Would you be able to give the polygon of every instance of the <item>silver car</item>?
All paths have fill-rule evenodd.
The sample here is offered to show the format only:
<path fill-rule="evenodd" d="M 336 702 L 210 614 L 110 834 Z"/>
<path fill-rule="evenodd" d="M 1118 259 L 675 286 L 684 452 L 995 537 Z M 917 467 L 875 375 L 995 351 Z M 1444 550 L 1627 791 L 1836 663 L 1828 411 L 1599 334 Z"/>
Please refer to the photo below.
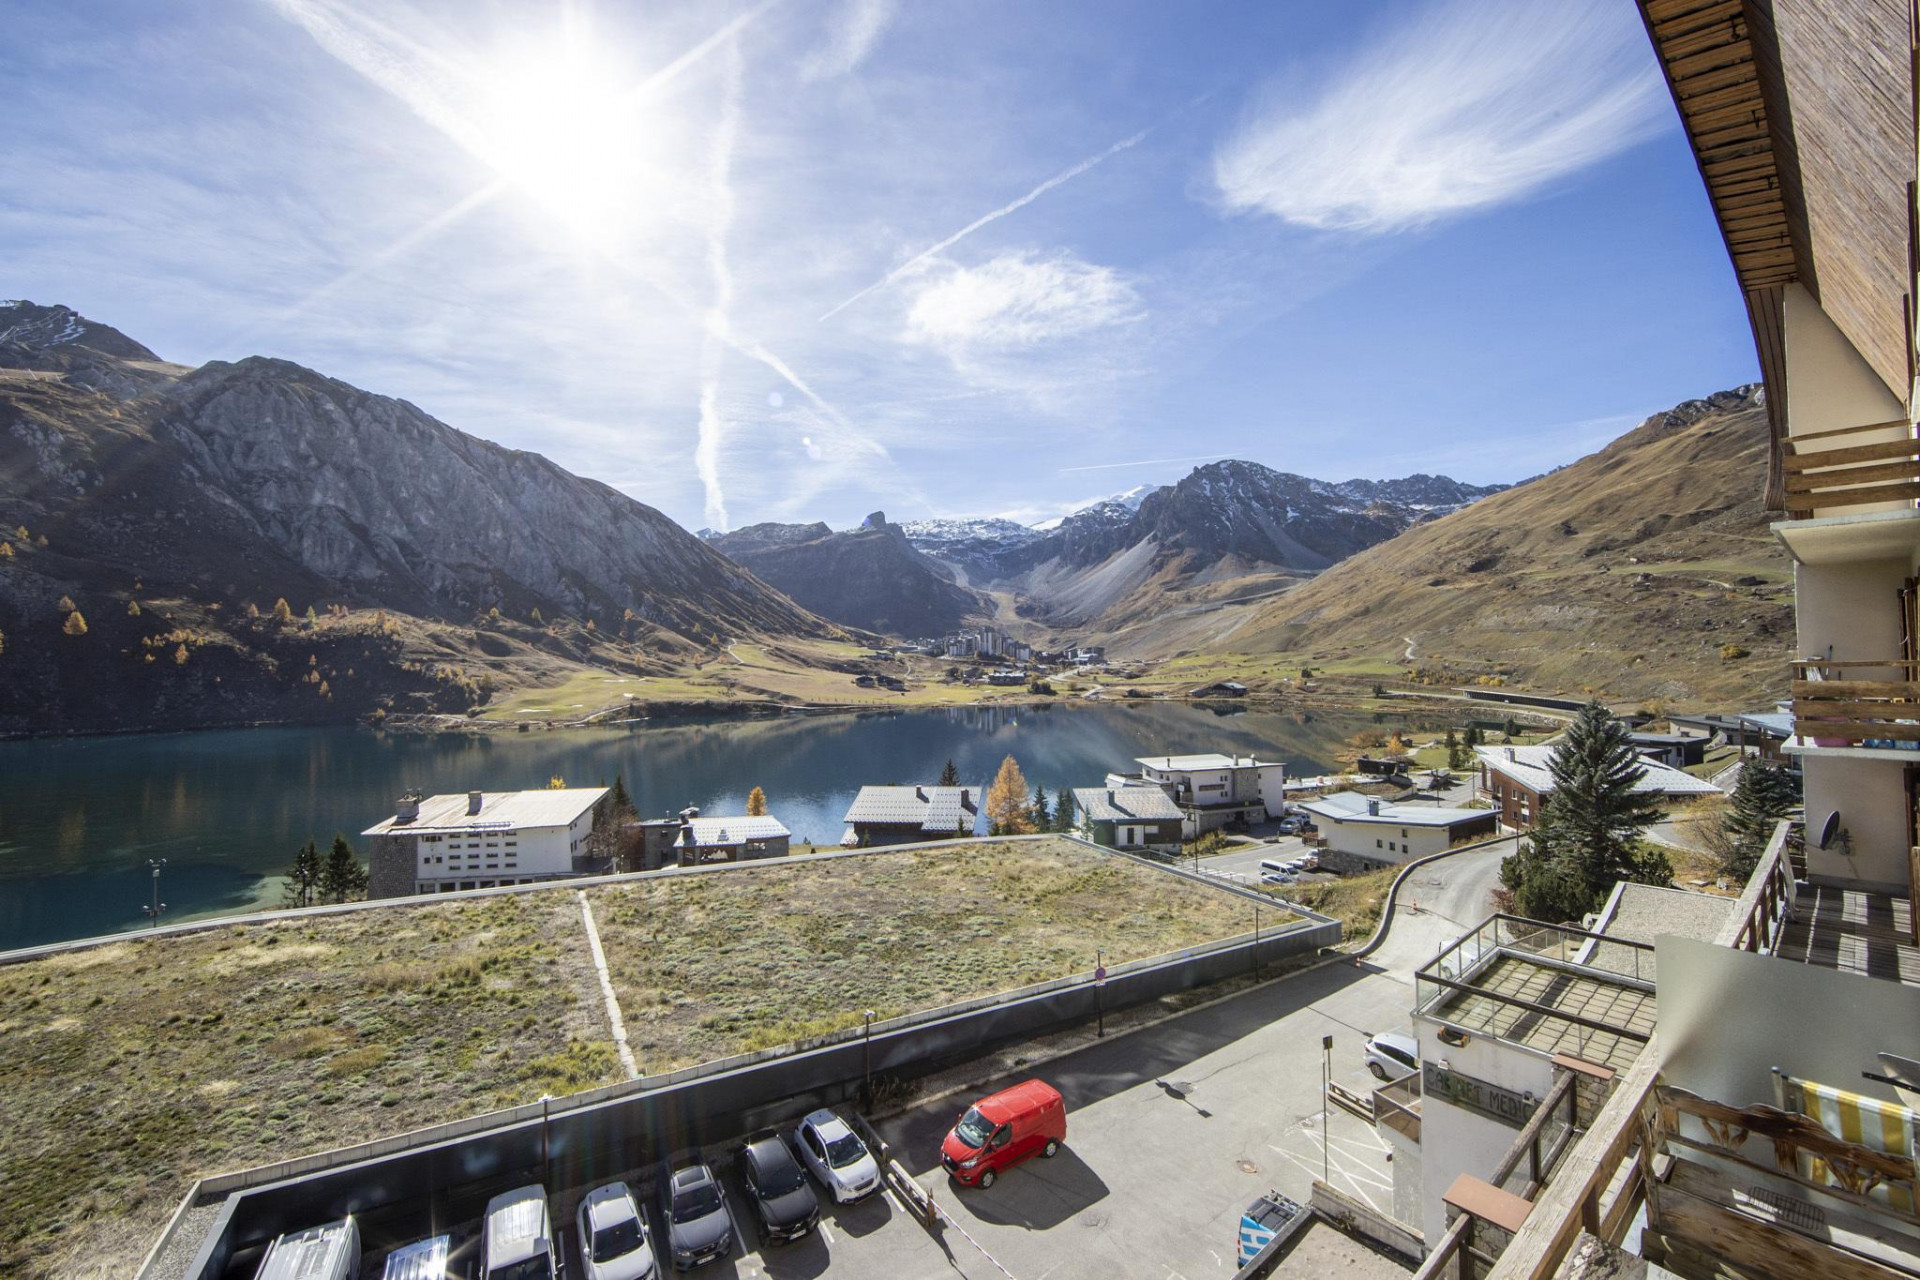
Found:
<path fill-rule="evenodd" d="M 652 1242 L 635 1198 L 625 1182 L 616 1182 L 592 1190 L 581 1200 L 577 1213 L 581 1258 L 586 1280 L 654 1280 L 659 1275 Z"/>

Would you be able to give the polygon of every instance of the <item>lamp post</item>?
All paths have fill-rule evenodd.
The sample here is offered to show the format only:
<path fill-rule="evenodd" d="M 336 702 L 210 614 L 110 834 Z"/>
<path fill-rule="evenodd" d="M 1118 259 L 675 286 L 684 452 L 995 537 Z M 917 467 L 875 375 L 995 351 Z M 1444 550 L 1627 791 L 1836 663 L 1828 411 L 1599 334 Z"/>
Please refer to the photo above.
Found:
<path fill-rule="evenodd" d="M 1260 958 L 1259 954 L 1260 936 L 1260 903 L 1256 900 L 1253 905 L 1254 917 L 1253 965 L 1256 981 L 1260 976 Z"/>
<path fill-rule="evenodd" d="M 863 1035 L 864 1078 L 862 1100 L 863 1108 L 871 1110 L 872 1104 L 871 1073 L 871 1026 L 876 1015 L 875 1011 L 868 1009 L 863 1014 L 864 1028 Z"/>
<path fill-rule="evenodd" d="M 1106 972 L 1103 961 L 1103 949 L 1096 949 L 1096 967 L 1094 974 L 1098 1028 L 1097 1036 L 1104 1039 L 1104 1006 L 1103 991 L 1106 978 Z"/>
<path fill-rule="evenodd" d="M 1323 1183 L 1330 1185 L 1330 1135 L 1328 1131 L 1328 1094 L 1330 1087 L 1330 1058 L 1333 1042 L 1333 1036 L 1327 1033 L 1323 1038 L 1322 1136 L 1323 1154 Z"/>
<path fill-rule="evenodd" d="M 166 865 L 167 860 L 163 858 L 156 860 L 149 859 L 147 864 L 151 870 L 152 891 L 151 904 L 142 910 L 149 916 L 151 927 L 157 927 L 166 906 L 160 899 L 160 877 L 162 868 Z"/>

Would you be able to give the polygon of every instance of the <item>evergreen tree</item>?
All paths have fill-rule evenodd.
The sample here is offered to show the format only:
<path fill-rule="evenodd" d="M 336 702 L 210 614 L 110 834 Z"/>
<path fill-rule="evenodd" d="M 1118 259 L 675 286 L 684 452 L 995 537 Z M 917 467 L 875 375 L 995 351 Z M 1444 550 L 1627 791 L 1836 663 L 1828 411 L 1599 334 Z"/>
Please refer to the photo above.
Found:
<path fill-rule="evenodd" d="M 251 619 L 257 619 L 261 616 L 256 603 L 249 601 L 247 605 L 246 612 L 247 617 Z"/>
<path fill-rule="evenodd" d="M 305 615 L 305 620 L 310 624 L 317 621 L 317 615 L 314 607 L 310 604 L 307 609 Z"/>
<path fill-rule="evenodd" d="M 1460 770 L 1470 767 L 1474 759 L 1469 748 L 1460 742 L 1454 730 L 1449 728 L 1444 742 L 1447 754 L 1447 768 L 1454 770 Z"/>
<path fill-rule="evenodd" d="M 64 613 L 69 613 L 75 610 L 77 606 L 70 596 L 63 595 L 57 603 L 57 608 Z"/>
<path fill-rule="evenodd" d="M 133 600 L 129 600 L 126 611 L 128 616 L 135 617 L 140 617 L 142 612 L 137 602 Z"/>
<path fill-rule="evenodd" d="M 746 801 L 746 815 L 751 816 L 765 816 L 767 811 L 766 797 L 761 787 L 756 785 L 750 791 Z"/>
<path fill-rule="evenodd" d="M 283 905 L 289 908 L 311 906 L 316 900 L 321 870 L 321 857 L 314 842 L 310 839 L 301 846 L 286 876 L 287 882 L 283 889 Z"/>
<path fill-rule="evenodd" d="M 183 641 L 178 646 L 174 654 L 174 660 L 177 666 L 182 666 L 186 665 L 189 659 L 189 652 L 186 645 Z"/>
<path fill-rule="evenodd" d="M 337 834 L 321 866 L 316 885 L 320 901 L 339 903 L 364 896 L 368 885 L 368 874 L 344 835 Z"/>
<path fill-rule="evenodd" d="M 1731 843 L 1731 853 L 1721 868 L 1724 874 L 1742 883 L 1750 877 L 1777 823 L 1799 803 L 1798 788 L 1791 774 L 1778 764 L 1755 760 L 1742 766 L 1723 825 Z"/>
<path fill-rule="evenodd" d="M 1024 776 L 1015 758 L 1007 755 L 987 793 L 985 805 L 989 823 L 989 833 L 993 835 L 1027 834 L 1032 832 L 1031 816 L 1028 807 L 1029 794 Z"/>
<path fill-rule="evenodd" d="M 1465 732 L 1463 743 L 1469 749 L 1480 746 L 1484 744 L 1484 736 L 1482 730 L 1476 725 L 1469 725 Z"/>
<path fill-rule="evenodd" d="M 16 557 L 10 542 L 0 542 L 0 559 L 12 559 Z"/>
<path fill-rule="evenodd" d="M 1596 700 L 1583 707 L 1548 761 L 1554 787 L 1543 805 L 1538 825 L 1520 851 L 1502 863 L 1502 876 L 1521 914 L 1554 922 L 1575 919 L 1597 908 L 1618 880 L 1671 883 L 1671 868 L 1663 854 L 1639 848 L 1640 830 L 1660 817 L 1658 797 L 1634 791 L 1646 772 L 1624 726 Z"/>
<path fill-rule="evenodd" d="M 943 767 L 937 785 L 944 787 L 952 787 L 960 785 L 958 770 L 953 760 L 949 757 Z"/>
<path fill-rule="evenodd" d="M 1054 814 L 1053 831 L 1061 833 L 1068 833 L 1074 831 L 1076 826 L 1076 804 L 1072 790 L 1063 790 L 1058 797 Z"/>
<path fill-rule="evenodd" d="M 280 623 L 286 623 L 292 621 L 292 612 L 288 603 L 283 597 L 277 599 L 272 611 L 273 620 Z"/>
<path fill-rule="evenodd" d="M 637 808 L 625 787 L 623 774 L 617 774 L 610 797 L 610 807 L 615 817 L 638 817 Z"/>
<path fill-rule="evenodd" d="M 5 645 L 6 639 L 4 631 L 0 631 L 0 654 L 5 654 Z"/>
<path fill-rule="evenodd" d="M 87 634 L 88 629 L 85 619 L 79 610 L 75 609 L 67 614 L 62 630 L 68 636 L 83 636 Z"/>
<path fill-rule="evenodd" d="M 1036 784 L 1030 809 L 1030 818 L 1033 829 L 1037 832 L 1044 832 L 1052 829 L 1053 817 L 1052 808 L 1043 785 Z"/>

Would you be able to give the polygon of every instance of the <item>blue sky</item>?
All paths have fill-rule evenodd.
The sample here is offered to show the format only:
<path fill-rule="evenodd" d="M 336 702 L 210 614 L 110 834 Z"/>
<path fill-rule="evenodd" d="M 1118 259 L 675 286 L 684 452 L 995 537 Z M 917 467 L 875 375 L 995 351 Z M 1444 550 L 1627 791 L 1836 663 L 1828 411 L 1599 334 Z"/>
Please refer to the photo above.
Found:
<path fill-rule="evenodd" d="M 551 5 L 407 0 L 211 0 L 193 5 L 15 0 L 0 57 L 0 294 L 69 304 L 183 363 L 271 354 L 418 405 L 450 424 L 606 481 L 692 527 L 777 520 L 1006 514 L 1029 522 L 1224 455 L 1331 479 L 1438 471 L 1478 482 L 1516 480 L 1581 456 L 1662 407 L 1757 377 L 1736 287 L 1634 7 L 1623 0 L 1419 0 L 1321 5 L 933 3 L 850 0 Z"/>

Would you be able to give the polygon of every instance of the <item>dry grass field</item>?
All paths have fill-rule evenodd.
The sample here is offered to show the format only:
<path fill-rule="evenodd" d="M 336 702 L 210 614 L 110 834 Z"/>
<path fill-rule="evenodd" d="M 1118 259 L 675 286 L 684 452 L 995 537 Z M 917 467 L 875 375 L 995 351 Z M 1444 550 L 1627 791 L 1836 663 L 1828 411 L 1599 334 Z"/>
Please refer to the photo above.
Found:
<path fill-rule="evenodd" d="M 883 1018 L 1089 970 L 1100 947 L 1110 965 L 1252 930 L 1252 910 L 1243 900 L 1062 840 L 1013 844 L 975 843 L 795 866 L 746 875 L 641 882 L 593 890 L 594 911 L 632 1047 L 648 1074 L 858 1025 L 866 1008 Z M 1262 927 L 1278 926 L 1280 916 L 1263 911 Z"/>
<path fill-rule="evenodd" d="M 8 1123 L 0 1128 L 0 1276 L 128 1277 L 194 1178 L 386 1135 L 620 1079 L 575 890 L 553 890 L 451 903 L 412 905 L 114 944 L 0 968 L 0 1076 L 9 1091 Z M 653 1072 L 855 1024 L 864 1008 L 892 1015 L 1090 968 L 1097 945 L 1115 962 L 1238 933 L 1252 925 L 1243 901 L 1062 840 L 1013 844 L 976 842 L 939 849 L 644 881 L 592 890 L 595 912 L 642 1070 Z"/>

